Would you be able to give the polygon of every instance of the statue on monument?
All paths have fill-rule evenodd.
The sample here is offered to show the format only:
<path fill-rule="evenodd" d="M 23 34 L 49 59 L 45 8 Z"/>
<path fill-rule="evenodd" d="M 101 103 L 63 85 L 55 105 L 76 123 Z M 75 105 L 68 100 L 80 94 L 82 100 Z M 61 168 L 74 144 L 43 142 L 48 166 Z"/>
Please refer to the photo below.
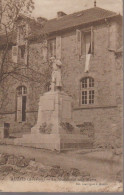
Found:
<path fill-rule="evenodd" d="M 51 87 L 51 91 L 57 91 L 55 90 L 60 91 L 61 91 L 62 86 L 61 71 L 62 62 L 58 59 L 54 58 L 56 57 L 51 57 L 50 60 L 52 64 L 52 76 Z"/>

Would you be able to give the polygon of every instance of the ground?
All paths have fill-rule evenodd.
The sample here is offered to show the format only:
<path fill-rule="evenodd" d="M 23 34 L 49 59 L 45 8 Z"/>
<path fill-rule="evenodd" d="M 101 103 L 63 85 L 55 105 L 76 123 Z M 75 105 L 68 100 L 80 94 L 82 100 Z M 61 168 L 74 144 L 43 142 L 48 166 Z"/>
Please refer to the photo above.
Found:
<path fill-rule="evenodd" d="M 107 181 L 115 181 L 122 182 L 122 151 L 120 147 L 115 154 L 113 154 L 113 151 L 109 149 L 97 148 L 99 149 L 86 149 L 71 151 L 66 151 L 59 153 L 55 151 L 51 151 L 42 149 L 36 149 L 32 148 L 9 145 L 0 145 L 0 179 L 3 180 L 7 179 L 16 180 L 20 179 L 37 180 L 69 180 L 73 181 L 77 180 L 82 181 L 100 181 L 98 182 Z"/>

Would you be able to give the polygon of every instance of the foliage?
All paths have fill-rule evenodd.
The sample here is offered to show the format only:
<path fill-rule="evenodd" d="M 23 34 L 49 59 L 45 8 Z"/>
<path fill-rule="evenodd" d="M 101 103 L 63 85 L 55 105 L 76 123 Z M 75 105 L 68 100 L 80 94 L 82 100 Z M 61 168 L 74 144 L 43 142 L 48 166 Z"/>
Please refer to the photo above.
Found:
<path fill-rule="evenodd" d="M 74 129 L 74 128 L 70 123 L 66 122 L 61 122 L 60 125 L 64 130 L 66 130 L 67 133 L 72 133 Z"/>
<path fill-rule="evenodd" d="M 84 135 L 87 135 L 89 137 L 94 137 L 94 127 L 93 123 L 89 122 L 85 122 L 82 124 L 77 126 L 80 128 L 80 133 Z"/>
<path fill-rule="evenodd" d="M 5 100 L 7 96 L 8 88 L 11 86 L 7 85 L 8 81 L 7 78 L 18 74 L 16 73 L 19 72 L 20 66 L 15 65 L 8 61 L 9 55 L 9 44 L 12 40 L 13 37 L 16 30 L 16 22 L 19 15 L 23 13 L 27 14 L 31 13 L 34 8 L 34 4 L 33 0 L 4 0 L 3 2 L 2 0 L 2 5 L 0 11 L 0 33 L 2 37 L 1 40 L 1 42 L 4 36 L 4 41 L 5 43 L 0 52 L 0 110 L 5 106 L 3 105 L 7 105 L 7 101 L 6 103 Z"/>
<path fill-rule="evenodd" d="M 22 14 L 27 14 L 31 13 L 34 8 L 34 4 L 33 0 L 6 0 L 2 1 L 2 6 L 0 16 L 0 21 L 2 28 L 3 32 L 8 32 L 13 30 L 16 24 L 16 21 L 19 15 Z"/>
<path fill-rule="evenodd" d="M 7 69 L 9 67 L 5 67 L 5 66 L 8 62 L 9 48 L 9 44 L 12 40 L 17 27 L 17 19 L 21 13 L 31 13 L 31 12 L 34 8 L 34 2 L 31 0 L 5 0 L 2 2 L 2 6 L 0 14 L 0 19 L 1 31 L 0 33 L 4 35 L 4 40 L 5 44 L 0 53 L 0 83 L 9 75 L 17 71 L 17 66 L 12 68 L 8 72 Z"/>
<path fill-rule="evenodd" d="M 45 122 L 40 126 L 39 131 L 40 129 L 40 133 L 47 134 L 51 134 L 52 130 L 52 124 L 48 124 Z"/>
<path fill-rule="evenodd" d="M 34 1 L 32 0 L 3 0 L 2 5 L 2 9 L 0 13 L 0 21 L 1 27 L 0 32 L 0 36 L 4 37 L 4 45 L 1 44 L 3 38 L 0 37 L 0 43 L 1 47 L 0 54 L 0 113 L 4 113 L 7 106 L 10 102 L 9 94 L 9 90 L 13 84 L 13 80 L 15 84 L 17 81 L 21 82 L 25 82 L 30 83 L 33 87 L 37 82 L 38 86 L 39 84 L 43 90 L 47 88 L 48 88 L 51 76 L 51 66 L 48 62 L 48 61 L 44 62 L 44 67 L 42 71 L 38 70 L 21 62 L 13 63 L 10 56 L 11 54 L 12 42 L 14 36 L 15 45 L 16 43 L 17 29 L 17 20 L 20 15 L 23 15 L 29 18 L 34 8 Z M 27 43 L 28 41 L 28 36 L 27 38 Z"/>

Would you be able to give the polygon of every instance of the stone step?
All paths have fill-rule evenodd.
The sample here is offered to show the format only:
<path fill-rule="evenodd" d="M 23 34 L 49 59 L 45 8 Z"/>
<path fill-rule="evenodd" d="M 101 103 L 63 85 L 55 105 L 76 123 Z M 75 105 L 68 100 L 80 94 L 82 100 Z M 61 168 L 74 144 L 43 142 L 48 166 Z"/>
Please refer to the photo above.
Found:
<path fill-rule="evenodd" d="M 6 138 L 2 139 L 0 139 L 0 144 L 13 145 L 14 145 L 14 139 Z"/>

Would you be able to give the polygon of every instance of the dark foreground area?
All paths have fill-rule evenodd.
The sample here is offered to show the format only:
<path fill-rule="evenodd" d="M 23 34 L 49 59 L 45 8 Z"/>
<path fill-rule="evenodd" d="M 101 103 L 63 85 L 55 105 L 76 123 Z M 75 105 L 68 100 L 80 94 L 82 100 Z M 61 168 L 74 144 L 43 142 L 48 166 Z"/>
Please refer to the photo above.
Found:
<path fill-rule="evenodd" d="M 122 150 L 119 148 L 117 152 L 114 156 L 112 150 L 102 149 L 87 149 L 71 151 L 67 151 L 59 153 L 52 151 L 45 150 L 25 147 L 17 147 L 10 145 L 0 145 L 0 180 L 40 180 L 75 181 L 115 181 L 122 182 Z"/>
<path fill-rule="evenodd" d="M 22 156 L 17 156 L 5 154 L 1 154 L 0 157 L 0 180 L 6 180 L 4 179 L 13 180 L 51 180 L 76 181 L 91 181 L 95 180 L 90 176 L 90 173 L 86 171 L 85 172 L 81 171 L 80 173 L 79 169 L 73 168 L 68 169 L 70 170 L 66 170 L 62 168 L 59 166 L 45 166 L 41 163 L 37 162 L 33 159 L 28 159 Z"/>

